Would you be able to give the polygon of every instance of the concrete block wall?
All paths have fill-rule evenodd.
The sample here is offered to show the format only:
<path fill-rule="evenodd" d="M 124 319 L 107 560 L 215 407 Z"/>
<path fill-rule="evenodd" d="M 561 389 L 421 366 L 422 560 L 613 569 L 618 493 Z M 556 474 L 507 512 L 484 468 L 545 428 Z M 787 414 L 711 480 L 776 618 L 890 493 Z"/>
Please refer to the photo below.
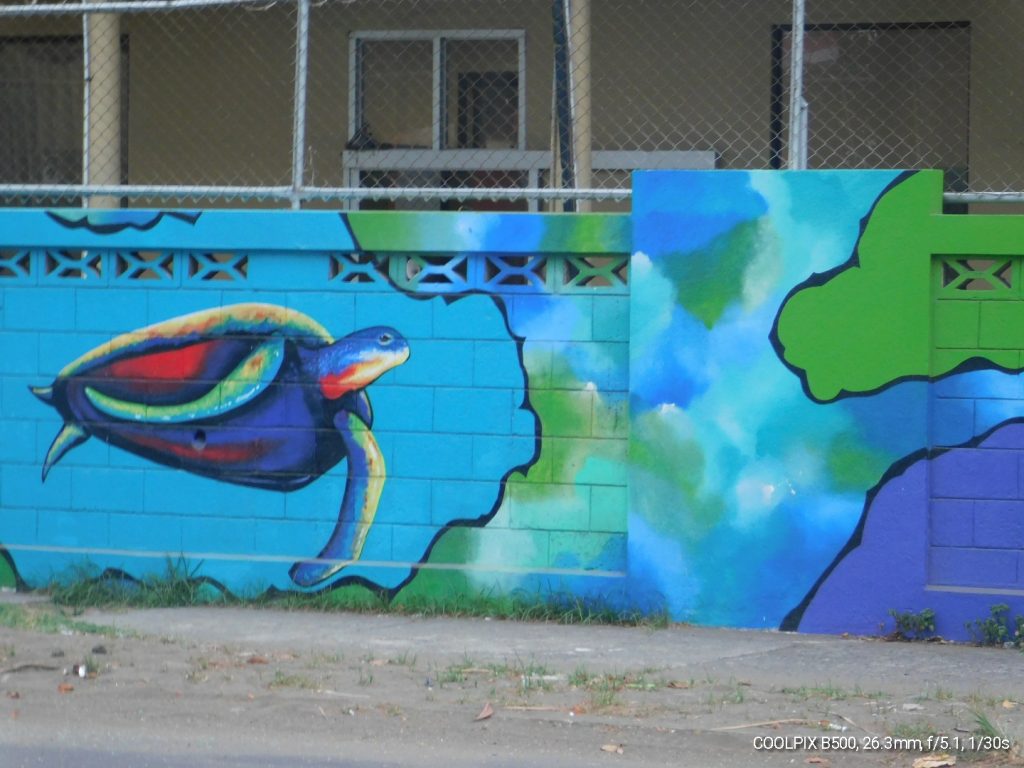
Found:
<path fill-rule="evenodd" d="M 998 603 L 1024 614 L 1024 347 L 1020 335 L 1024 217 L 949 216 L 941 213 L 942 178 L 936 172 L 650 172 L 636 175 L 631 216 L 299 211 L 0 211 L 0 584 L 43 584 L 83 563 L 135 577 L 164 569 L 169 559 L 234 592 L 347 588 L 440 599 L 479 593 L 593 599 L 617 607 L 667 611 L 675 619 L 715 625 L 874 633 L 897 611 L 934 610 L 940 634 L 956 638 Z M 48 404 L 31 393 L 62 372 L 73 378 L 86 371 L 106 415 L 41 478 L 55 434 L 70 445 L 81 438 L 68 392 L 58 387 Z M 199 381 L 230 381 L 244 397 L 195 414 Z M 224 435 L 218 429 L 243 435 L 235 459 L 195 458 Z M 111 371 L 131 371 L 160 395 L 139 405 Z M 154 384 L 167 355 L 194 374 Z M 254 446 L 284 461 L 294 488 L 264 465 Z M 381 334 L 408 344 L 409 358 L 385 353 Z M 68 364 L 97 347 L 104 362 Z M 280 369 L 255 353 L 283 349 Z M 335 385 L 353 390 L 335 403 L 326 392 Z M 155 449 L 151 438 L 170 435 L 179 442 Z M 167 424 L 183 424 L 205 434 L 175 433 Z"/>

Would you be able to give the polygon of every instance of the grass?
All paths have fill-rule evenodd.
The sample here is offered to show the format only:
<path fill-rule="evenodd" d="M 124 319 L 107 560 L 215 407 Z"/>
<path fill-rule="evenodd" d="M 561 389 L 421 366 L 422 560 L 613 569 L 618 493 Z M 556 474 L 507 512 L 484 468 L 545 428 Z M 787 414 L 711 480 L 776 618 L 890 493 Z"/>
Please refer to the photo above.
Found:
<path fill-rule="evenodd" d="M 111 637 L 124 634 L 111 627 L 105 627 L 77 620 L 65 614 L 61 609 L 46 605 L 12 605 L 0 604 L 0 626 L 16 629 L 51 634 L 72 633 L 101 635 Z"/>
<path fill-rule="evenodd" d="M 616 607 L 601 600 L 556 593 L 526 593 L 498 594 L 490 592 L 404 590 L 396 596 L 359 586 L 350 585 L 317 593 L 283 592 L 273 590 L 255 591 L 248 595 L 235 595 L 200 575 L 202 562 L 190 563 L 183 557 L 167 560 L 163 569 L 136 580 L 120 572 L 100 571 L 92 566 L 79 566 L 52 583 L 46 591 L 55 604 L 79 610 L 92 607 L 181 607 L 215 604 L 245 605 L 251 607 L 324 612 L 387 613 L 433 617 L 489 617 L 521 621 L 569 624 L 605 624 L 664 628 L 670 623 L 667 611 L 662 608 L 646 611 Z"/>
<path fill-rule="evenodd" d="M 833 686 L 830 682 L 824 685 L 814 686 L 802 686 L 798 688 L 794 688 L 784 687 L 779 691 L 783 694 L 796 697 L 805 700 L 814 698 L 835 701 L 841 701 L 849 698 L 850 694 L 843 689 Z"/>
<path fill-rule="evenodd" d="M 292 674 L 287 674 L 278 669 L 266 687 L 273 689 L 282 688 L 297 688 L 310 690 L 314 690 L 319 687 L 318 683 L 310 678 L 302 675 Z"/>

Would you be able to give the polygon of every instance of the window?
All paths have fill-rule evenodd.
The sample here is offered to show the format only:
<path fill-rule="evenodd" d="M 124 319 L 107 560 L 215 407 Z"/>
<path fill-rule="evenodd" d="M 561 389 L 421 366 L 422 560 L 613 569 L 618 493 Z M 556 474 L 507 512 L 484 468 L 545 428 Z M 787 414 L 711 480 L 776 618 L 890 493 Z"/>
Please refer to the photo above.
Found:
<path fill-rule="evenodd" d="M 924 22 L 912 23 L 812 24 L 805 27 L 804 64 L 804 94 L 808 105 L 808 168 L 943 168 L 946 172 L 947 187 L 954 191 L 967 188 L 969 119 L 970 25 L 966 22 Z M 780 167 L 786 162 L 791 27 L 776 27 L 773 48 L 774 82 L 780 84 L 772 98 L 772 167 Z"/>
<path fill-rule="evenodd" d="M 360 32 L 353 35 L 350 48 L 349 149 L 525 149 L 525 32 L 512 30 L 448 31 L 415 31 Z"/>
<path fill-rule="evenodd" d="M 83 46 L 81 36 L 0 37 L 0 134 L 0 182 L 14 184 L 77 184 L 82 182 L 83 164 Z M 121 181 L 126 182 L 128 122 L 128 37 L 121 35 Z M 77 199 L 63 198 L 57 202 L 64 205 L 76 204 Z"/>

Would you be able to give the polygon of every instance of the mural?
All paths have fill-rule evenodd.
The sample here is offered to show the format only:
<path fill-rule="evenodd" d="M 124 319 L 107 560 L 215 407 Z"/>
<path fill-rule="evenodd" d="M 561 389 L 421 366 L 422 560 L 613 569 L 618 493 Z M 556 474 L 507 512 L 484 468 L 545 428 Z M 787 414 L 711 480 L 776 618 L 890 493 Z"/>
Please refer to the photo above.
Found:
<path fill-rule="evenodd" d="M 1022 224 L 1011 217 L 942 216 L 940 173 L 856 172 L 638 174 L 636 181 L 630 360 L 630 484 L 629 561 L 634 590 L 660 591 L 676 618 L 703 623 L 816 631 L 876 633 L 889 622 L 889 611 L 935 610 L 940 634 L 964 638 L 964 622 L 988 614 L 988 605 L 1008 601 L 1021 613 L 1020 529 L 1022 522 L 1017 476 L 1018 431 L 997 428 L 1022 417 L 1019 347 L 994 314 L 985 331 L 986 310 L 963 305 L 980 296 L 956 275 L 1002 273 Z M 957 264 L 992 253 L 998 264 L 945 269 L 935 258 Z"/>
<path fill-rule="evenodd" d="M 347 456 L 348 477 L 337 525 L 316 561 L 296 563 L 289 573 L 297 584 L 308 587 L 338 573 L 345 561 L 358 560 L 379 502 L 385 474 L 384 460 L 371 430 L 374 415 L 364 388 L 409 358 L 409 343 L 391 327 L 362 329 L 337 341 L 312 318 L 274 305 L 240 304 L 186 315 L 122 335 L 76 359 L 61 370 L 52 386 L 31 388 L 35 396 L 58 410 L 65 423 L 49 448 L 42 469 L 42 480 L 66 453 L 92 436 L 160 463 L 231 483 L 285 491 L 303 488 Z"/>
<path fill-rule="evenodd" d="M 579 599 L 713 625 L 873 633 L 891 628 L 890 611 L 934 610 L 939 634 L 956 638 L 998 603 L 1024 615 L 1024 337 L 1024 217 L 944 216 L 939 172 L 654 172 L 636 174 L 632 215 L 214 211 L 0 211 L 0 421 L 0 584 L 41 585 L 83 560 L 136 577 L 161 568 L 166 557 L 183 557 L 206 579 L 231 591 L 369 589 L 400 601 L 484 594 Z"/>

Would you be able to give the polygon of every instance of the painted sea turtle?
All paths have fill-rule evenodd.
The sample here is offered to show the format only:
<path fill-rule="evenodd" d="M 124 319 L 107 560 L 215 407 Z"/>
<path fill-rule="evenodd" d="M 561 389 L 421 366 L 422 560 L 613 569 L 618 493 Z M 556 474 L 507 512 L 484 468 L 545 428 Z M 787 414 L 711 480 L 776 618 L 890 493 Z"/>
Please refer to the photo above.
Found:
<path fill-rule="evenodd" d="M 65 422 L 48 451 L 42 470 L 42 479 L 66 453 L 92 436 L 156 462 L 238 485 L 285 491 L 303 488 L 347 456 L 348 477 L 336 527 L 316 560 L 300 561 L 289 572 L 296 585 L 311 586 L 338 572 L 346 562 L 358 559 L 383 488 L 385 469 L 382 455 L 372 432 L 373 412 L 364 389 L 384 373 L 409 359 L 409 343 L 394 329 L 381 326 L 359 330 L 337 341 L 315 320 L 299 312 L 274 305 L 249 303 L 214 308 L 176 317 L 115 338 L 69 363 L 49 386 L 32 388 L 34 395 L 58 411 Z"/>

